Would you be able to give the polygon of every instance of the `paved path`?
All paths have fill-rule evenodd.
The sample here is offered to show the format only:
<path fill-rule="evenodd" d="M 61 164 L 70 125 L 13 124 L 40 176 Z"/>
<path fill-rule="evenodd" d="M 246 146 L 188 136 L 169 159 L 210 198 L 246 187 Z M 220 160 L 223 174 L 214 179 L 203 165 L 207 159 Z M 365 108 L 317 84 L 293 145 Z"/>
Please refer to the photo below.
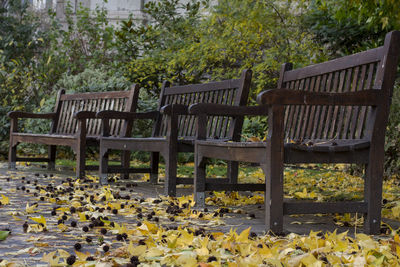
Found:
<path fill-rule="evenodd" d="M 104 200 L 110 197 L 102 188 L 89 180 L 76 185 L 73 171 L 65 168 L 51 172 L 39 166 L 20 167 L 17 171 L 7 171 L 5 163 L 0 163 L 0 193 L 9 199 L 10 205 L 0 205 L 0 230 L 11 230 L 11 235 L 5 240 L 0 242 L 0 258 L 13 262 L 17 262 L 30 266 L 41 264 L 42 255 L 60 248 L 73 254 L 75 244 L 79 243 L 82 247 L 81 251 L 88 252 L 92 255 L 101 253 L 105 244 L 116 248 L 124 243 L 111 231 L 112 227 L 90 227 L 85 231 L 84 226 L 90 226 L 92 217 L 103 216 L 104 221 L 111 221 L 128 227 L 140 223 L 144 218 L 165 228 L 183 225 L 208 232 L 222 231 L 227 232 L 232 228 L 237 228 L 239 232 L 251 226 L 254 233 L 259 234 L 264 234 L 263 217 L 263 205 L 250 205 L 243 207 L 233 207 L 218 220 L 211 220 L 216 212 L 220 214 L 220 207 L 209 207 L 207 211 L 202 210 L 204 217 L 192 214 L 193 218 L 189 220 L 178 212 L 175 217 L 168 209 L 173 201 L 165 198 L 160 199 L 160 193 L 164 191 L 161 185 L 151 185 L 145 182 L 137 181 L 119 181 L 111 185 L 110 193 L 118 200 L 114 201 Z M 318 231 L 332 231 L 337 227 L 332 216 L 319 216 L 308 215 L 292 217 L 285 216 L 284 231 L 307 235 L 311 230 Z M 45 217 L 47 231 L 42 231 L 41 226 L 30 218 L 40 218 Z M 178 196 L 183 196 L 191 193 L 191 188 L 178 188 Z M 356 229 L 352 227 L 340 227 L 338 231 L 359 232 L 363 229 Z M 396 229 L 400 227 L 400 222 L 388 221 Z M 81 216 L 86 214 L 89 220 L 85 221 Z M 102 229 L 108 229 L 108 233 L 101 233 Z M 93 242 L 87 242 L 88 236 Z M 34 209 L 26 207 L 30 207 L 38 205 Z M 239 208 L 242 212 L 236 213 Z M 101 221 L 97 220 L 95 224 Z"/>

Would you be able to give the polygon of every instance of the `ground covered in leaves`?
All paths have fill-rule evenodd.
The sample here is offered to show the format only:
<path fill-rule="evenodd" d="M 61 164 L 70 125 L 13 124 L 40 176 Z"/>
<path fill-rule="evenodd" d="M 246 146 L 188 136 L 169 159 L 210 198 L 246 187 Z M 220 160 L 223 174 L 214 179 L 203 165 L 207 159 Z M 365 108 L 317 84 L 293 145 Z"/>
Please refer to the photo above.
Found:
<path fill-rule="evenodd" d="M 354 266 L 377 265 L 398 266 L 400 262 L 400 239 L 396 229 L 383 225 L 382 235 L 373 237 L 360 233 L 357 227 L 362 227 L 362 217 L 355 215 L 333 216 L 332 220 L 339 226 L 355 227 L 355 234 L 339 233 L 333 229 L 329 232 L 312 231 L 307 236 L 290 233 L 285 236 L 279 236 L 257 233 L 250 229 L 221 231 L 219 227 L 234 213 L 250 219 L 258 215 L 245 212 L 250 205 L 263 205 L 263 193 L 246 194 L 215 192 L 205 200 L 210 207 L 204 210 L 195 210 L 191 195 L 176 198 L 158 197 L 149 197 L 141 191 L 141 186 L 145 181 L 117 181 L 106 187 L 98 186 L 97 176 L 89 176 L 82 181 L 63 175 L 40 171 L 29 172 L 29 167 L 21 171 L 7 172 L 3 163 L 0 170 L 0 266 L 26 266 L 41 265 L 64 266 L 68 265 L 81 266 L 238 266 Z M 285 173 L 285 197 L 322 201 L 350 199 L 361 199 L 362 179 L 337 170 L 320 171 L 288 168 Z M 396 179 L 384 182 L 383 216 L 395 219 L 400 219 L 400 193 Z M 263 182 L 263 173 L 256 168 L 248 168 L 241 172 L 240 181 Z M 218 170 L 213 174 L 218 177 Z"/>

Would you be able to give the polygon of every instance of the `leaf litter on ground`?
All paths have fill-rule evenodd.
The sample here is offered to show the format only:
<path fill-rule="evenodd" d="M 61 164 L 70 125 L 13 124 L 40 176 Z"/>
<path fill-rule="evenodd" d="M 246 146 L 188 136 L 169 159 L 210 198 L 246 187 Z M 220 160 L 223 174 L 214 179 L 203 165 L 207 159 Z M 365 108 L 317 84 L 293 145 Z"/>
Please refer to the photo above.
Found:
<path fill-rule="evenodd" d="M 35 174 L 33 178 L 22 172 L 1 176 L 0 180 L 10 179 L 18 183 L 17 190 L 4 191 L 1 199 L 3 207 L 9 207 L 8 211 L 0 209 L 0 216 L 5 216 L 12 222 L 7 225 L 19 226 L 18 236 L 24 239 L 20 244 L 21 248 L 5 253 L 0 265 L 5 267 L 9 263 L 24 265 L 27 259 L 35 257 L 37 261 L 53 266 L 73 265 L 78 266 L 228 266 L 325 266 L 343 265 L 350 266 L 380 265 L 395 266 L 400 264 L 400 238 L 397 230 L 388 228 L 388 234 L 383 236 L 370 236 L 362 234 L 351 236 L 347 233 L 327 232 L 311 232 L 307 235 L 299 235 L 292 233 L 285 236 L 276 236 L 272 234 L 256 234 L 249 228 L 239 232 L 235 229 L 225 232 L 214 231 L 213 226 L 224 223 L 223 218 L 231 213 L 243 213 L 243 206 L 263 204 L 264 198 L 261 192 L 242 194 L 235 192 L 214 192 L 206 199 L 206 203 L 217 207 L 209 210 L 195 210 L 192 196 L 146 198 L 132 189 L 138 184 L 129 182 L 122 186 L 99 186 L 95 176 L 89 176 L 85 179 L 78 180 L 55 176 L 46 184 L 41 182 L 42 174 Z M 361 199 L 363 179 L 335 170 L 324 172 L 312 172 L 302 169 L 290 169 L 285 170 L 285 197 L 297 199 L 312 199 L 316 201 L 339 200 L 356 200 Z M 400 204 L 397 200 L 400 192 L 392 187 L 398 183 L 393 179 L 384 182 L 384 203 L 383 216 L 400 219 Z M 260 169 L 249 172 L 241 172 L 239 180 L 243 182 L 263 182 L 264 176 Z M 362 216 L 355 217 L 345 214 L 334 218 L 339 226 L 346 224 L 362 227 Z M 1 245 L 14 239 L 14 235 L 8 238 L 10 231 L 0 231 Z M 18 203 L 20 194 L 29 195 L 25 203 Z"/>

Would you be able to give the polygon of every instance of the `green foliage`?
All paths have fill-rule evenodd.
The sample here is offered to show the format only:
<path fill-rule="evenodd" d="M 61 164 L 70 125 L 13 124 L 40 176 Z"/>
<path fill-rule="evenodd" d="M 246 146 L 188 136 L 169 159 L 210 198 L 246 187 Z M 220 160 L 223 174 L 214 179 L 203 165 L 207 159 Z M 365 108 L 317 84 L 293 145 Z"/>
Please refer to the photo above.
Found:
<path fill-rule="evenodd" d="M 43 52 L 46 35 L 41 27 L 40 20 L 33 13 L 29 11 L 27 4 L 22 4 L 23 1 L 10 1 L 1 3 L 0 8 L 0 110 L 0 154 L 4 154 L 8 146 L 7 137 L 8 139 L 9 123 L 6 113 L 12 110 L 29 110 L 36 104 L 40 93 L 41 77 L 37 70 L 40 68 L 36 62 L 37 55 Z"/>
<path fill-rule="evenodd" d="M 113 41 L 114 35 L 114 30 L 113 26 L 109 25 L 107 19 L 107 10 L 97 6 L 92 12 L 87 8 L 80 5 L 75 14 L 70 3 L 68 1 L 65 11 L 67 25 L 60 32 L 58 38 L 54 40 L 52 49 L 58 57 L 63 59 L 63 62 L 67 64 L 67 72 L 70 74 L 77 74 L 83 71 L 90 65 L 99 66 L 107 66 L 111 68 L 116 51 L 112 49 L 114 45 Z"/>
<path fill-rule="evenodd" d="M 279 69 L 282 62 L 293 61 L 297 65 L 301 65 L 315 61 L 319 61 L 324 58 L 320 48 L 315 45 L 309 35 L 299 27 L 299 19 L 304 11 L 303 6 L 296 2 L 284 4 L 278 1 L 220 1 L 214 7 L 197 1 L 191 1 L 186 5 L 180 5 L 177 0 L 165 0 L 155 3 L 147 3 L 145 11 L 149 18 L 149 23 L 145 25 L 136 25 L 132 19 L 123 23 L 123 27 L 117 33 L 120 42 L 124 41 L 129 47 L 133 57 L 127 69 L 130 79 L 157 95 L 162 81 L 166 79 L 176 83 L 192 83 L 210 79 L 224 79 L 237 77 L 244 68 L 252 68 L 254 72 L 254 88 L 252 98 L 263 89 L 275 87 Z"/>
<path fill-rule="evenodd" d="M 400 84 L 397 84 L 394 90 L 391 107 L 388 126 L 387 129 L 385 147 L 385 172 L 386 176 L 397 175 L 400 171 L 400 116 L 398 115 L 400 111 Z"/>
<path fill-rule="evenodd" d="M 303 18 L 304 26 L 316 35 L 316 40 L 328 47 L 331 54 L 335 56 L 357 52 L 376 47 L 382 44 L 385 34 L 390 31 L 396 29 L 400 29 L 400 14 L 398 11 L 400 8 L 400 1 L 393 0 L 310 0 L 309 11 Z"/>
<path fill-rule="evenodd" d="M 253 71 L 253 84 L 249 103 L 254 104 L 256 95 L 263 90 L 275 87 L 281 64 L 285 62 L 293 62 L 296 67 L 326 59 L 323 49 L 313 42 L 312 36 L 299 26 L 306 6 L 299 1 L 284 3 L 272 0 L 264 1 L 221 0 L 215 5 L 209 6 L 207 2 L 193 0 L 184 5 L 177 0 L 164 0 L 146 4 L 145 11 L 148 23 L 144 25 L 136 22 L 132 18 L 122 23 L 121 29 L 117 32 L 119 51 L 130 51 L 130 59 L 125 66 L 127 76 L 133 83 L 138 83 L 151 95 L 157 97 L 163 80 L 168 80 L 174 83 L 182 84 L 202 82 L 210 79 L 215 80 L 237 78 L 243 69 L 250 67 Z M 245 122 L 245 132 L 249 135 L 262 135 L 265 130 L 259 126 L 259 119 L 255 118 Z"/>
<path fill-rule="evenodd" d="M 139 84 L 155 97 L 158 95 L 161 85 L 164 80 L 170 80 L 179 84 L 183 84 L 195 81 L 199 81 L 199 79 L 188 78 L 186 74 L 185 66 L 177 66 L 174 62 L 180 50 L 187 46 L 195 40 L 201 19 L 201 10 L 206 6 L 206 2 L 201 3 L 195 0 L 189 1 L 186 5 L 177 0 L 163 0 L 156 2 L 147 2 L 144 8 L 144 12 L 149 22 L 145 24 L 132 18 L 121 23 L 121 28 L 116 34 L 118 41 L 118 49 L 128 56 L 121 59 L 127 72 L 128 78 L 132 81 Z"/>

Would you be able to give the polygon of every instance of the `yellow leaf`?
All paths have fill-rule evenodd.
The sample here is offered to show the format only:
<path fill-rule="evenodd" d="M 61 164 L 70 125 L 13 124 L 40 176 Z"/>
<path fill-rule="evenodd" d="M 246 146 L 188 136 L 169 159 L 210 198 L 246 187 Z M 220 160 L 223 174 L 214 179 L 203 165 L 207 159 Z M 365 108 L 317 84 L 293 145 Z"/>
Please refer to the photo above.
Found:
<path fill-rule="evenodd" d="M 161 249 L 156 247 L 152 247 L 154 248 L 151 248 L 146 252 L 145 257 L 150 257 L 148 258 L 162 256 L 164 254 L 164 250 Z"/>
<path fill-rule="evenodd" d="M 190 267 L 196 267 L 200 265 L 197 262 L 196 255 L 192 252 L 186 252 L 188 253 L 183 253 L 177 258 L 175 263 L 179 266 Z"/>
<path fill-rule="evenodd" d="M 193 243 L 194 235 L 187 232 L 188 231 L 183 230 L 179 233 L 181 233 L 181 235 L 177 240 L 177 245 L 179 246 L 183 245 L 183 246 L 187 245 L 191 245 Z"/>
<path fill-rule="evenodd" d="M 42 258 L 42 261 L 49 263 L 49 266 L 57 266 L 59 265 L 59 261 L 60 257 L 56 256 L 58 257 L 55 256 L 56 252 L 57 251 L 54 251 L 47 254 L 45 252 Z"/>
<path fill-rule="evenodd" d="M 148 247 L 144 245 L 134 246 L 133 246 L 132 242 L 131 242 L 128 247 L 127 250 L 129 254 L 129 255 L 134 256 L 138 256 L 142 255 L 146 252 L 147 248 Z"/>
<path fill-rule="evenodd" d="M 2 194 L 1 197 L 2 195 L 2 200 L 1 198 L 0 202 L 2 205 L 6 205 L 10 204 L 9 198 Z"/>
<path fill-rule="evenodd" d="M 311 254 L 307 255 L 308 256 L 302 258 L 301 263 L 302 263 L 307 267 L 317 267 L 322 266 L 322 262 L 317 260 L 312 254 Z"/>
<path fill-rule="evenodd" d="M 260 138 L 256 137 L 251 137 L 246 140 L 249 142 L 260 142 L 261 141 Z"/>
<path fill-rule="evenodd" d="M 63 232 L 68 230 L 68 227 L 64 224 L 60 223 L 62 224 L 58 224 L 57 227 L 58 228 Z"/>
<path fill-rule="evenodd" d="M 58 249 L 58 252 L 61 258 L 68 258 L 70 255 L 68 252 L 62 249 Z"/>
<path fill-rule="evenodd" d="M 209 254 L 209 250 L 205 247 L 201 247 L 203 248 L 196 249 L 194 250 L 198 256 L 208 256 Z"/>
<path fill-rule="evenodd" d="M 143 221 L 143 223 L 141 227 L 139 227 L 139 229 L 147 231 L 151 233 L 156 233 L 158 229 L 158 227 L 154 224 L 151 223 L 147 221 Z"/>
<path fill-rule="evenodd" d="M 82 212 L 77 213 L 79 214 L 79 221 L 83 222 L 87 221 L 85 214 Z"/>
<path fill-rule="evenodd" d="M 14 215 L 12 215 L 13 219 L 17 221 L 21 221 L 23 220 L 19 218 Z"/>
<path fill-rule="evenodd" d="M 241 232 L 241 233 L 236 239 L 237 242 L 246 243 L 248 242 L 248 238 L 251 228 L 252 227 L 250 227 L 246 229 Z"/>
<path fill-rule="evenodd" d="M 399 218 L 400 216 L 400 205 L 397 205 L 391 209 L 392 213 L 395 218 Z"/>
<path fill-rule="evenodd" d="M 38 204 L 35 204 L 31 206 L 30 207 L 28 202 L 26 205 L 26 212 L 29 214 L 38 212 L 35 210 L 37 208 Z"/>
<path fill-rule="evenodd" d="M 75 251 L 75 253 L 81 262 L 82 261 L 86 261 L 86 258 L 91 255 L 90 254 L 89 252 L 84 253 L 77 251 Z"/>
<path fill-rule="evenodd" d="M 41 216 L 37 218 L 33 217 L 30 217 L 30 219 L 40 224 L 41 222 L 46 228 L 46 220 L 42 214 Z"/>
<path fill-rule="evenodd" d="M 34 246 L 39 247 L 49 247 L 49 244 L 47 243 L 42 242 L 38 242 L 34 244 Z"/>

